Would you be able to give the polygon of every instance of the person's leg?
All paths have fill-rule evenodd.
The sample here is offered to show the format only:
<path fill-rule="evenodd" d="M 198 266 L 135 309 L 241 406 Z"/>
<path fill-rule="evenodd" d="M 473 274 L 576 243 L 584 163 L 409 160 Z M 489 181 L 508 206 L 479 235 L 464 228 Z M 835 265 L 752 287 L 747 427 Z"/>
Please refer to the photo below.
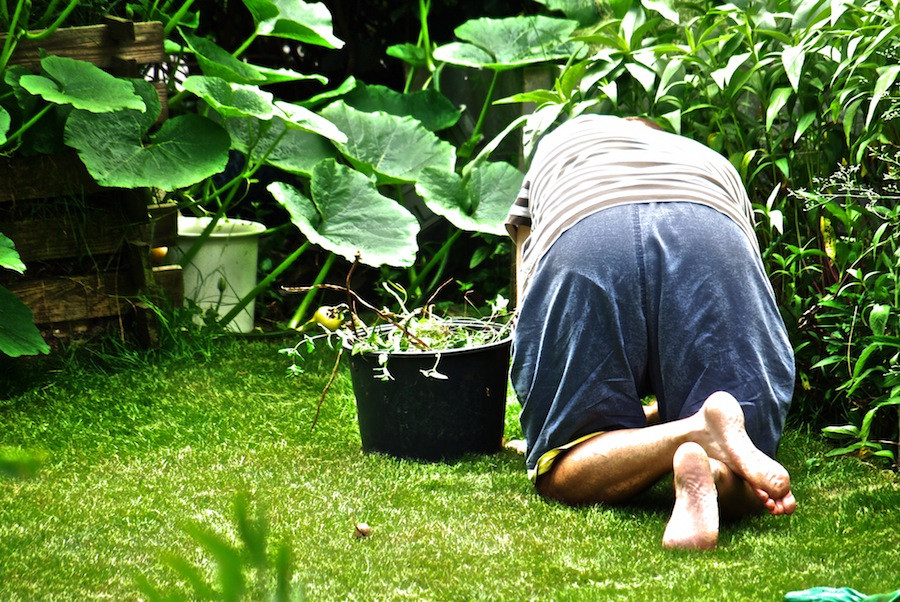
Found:
<path fill-rule="evenodd" d="M 520 420 L 527 445 L 526 463 L 531 479 L 544 470 L 546 454 L 593 433 L 646 426 L 647 421 L 640 402 L 647 380 L 646 357 L 646 330 L 637 261 L 637 241 L 633 233 L 635 211 L 634 207 L 614 207 L 583 219 L 560 237 L 541 261 L 520 306 L 514 335 L 511 381 L 522 406 Z"/>
<path fill-rule="evenodd" d="M 741 407 L 730 394 L 719 392 L 710 396 L 696 414 L 686 418 L 643 428 L 613 431 L 596 436 L 574 447 L 558 457 L 549 471 L 538 479 L 537 488 L 542 495 L 569 504 L 617 503 L 628 499 L 644 490 L 672 469 L 677 450 L 683 445 L 690 442 L 698 444 L 710 458 L 722 464 L 716 467 L 717 484 L 723 489 L 720 498 L 725 513 L 740 514 L 764 505 L 774 514 L 793 512 L 795 504 L 787 471 L 753 445 L 746 432 Z M 747 493 L 754 495 L 759 501 L 754 506 Z"/>
<path fill-rule="evenodd" d="M 710 549 L 716 546 L 720 519 L 735 520 L 748 515 L 757 514 L 767 509 L 774 515 L 792 513 L 795 506 L 791 496 L 777 502 L 757 493 L 749 483 L 738 476 L 723 462 L 710 458 L 702 447 L 695 443 L 688 442 L 677 448 L 673 461 L 675 504 L 663 537 L 663 547 L 686 549 Z"/>
<path fill-rule="evenodd" d="M 663 422 L 695 414 L 709 395 L 717 391 L 727 391 L 739 400 L 745 417 L 746 429 L 755 445 L 772 458 L 775 454 L 794 387 L 793 351 L 760 259 L 741 229 L 727 217 L 708 207 L 687 203 L 642 204 L 640 213 L 649 293 L 648 323 L 650 327 L 650 371 Z"/>

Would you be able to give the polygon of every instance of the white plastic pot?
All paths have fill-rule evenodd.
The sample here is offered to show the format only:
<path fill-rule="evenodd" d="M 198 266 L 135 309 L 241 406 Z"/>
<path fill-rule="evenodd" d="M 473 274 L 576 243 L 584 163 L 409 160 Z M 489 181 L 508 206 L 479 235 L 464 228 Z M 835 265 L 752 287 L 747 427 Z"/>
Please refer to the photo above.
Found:
<path fill-rule="evenodd" d="M 200 248 L 189 264 L 183 266 L 184 295 L 204 310 L 214 309 L 220 318 L 227 314 L 241 299 L 255 288 L 257 268 L 259 236 L 266 228 L 263 224 L 245 220 L 224 218 L 218 221 L 209 237 Z M 183 257 L 198 239 L 210 221 L 209 217 L 199 217 L 178 216 L 178 239 L 175 255 L 176 262 Z M 254 325 L 254 303 L 250 302 L 226 327 L 233 332 L 252 332 Z"/>

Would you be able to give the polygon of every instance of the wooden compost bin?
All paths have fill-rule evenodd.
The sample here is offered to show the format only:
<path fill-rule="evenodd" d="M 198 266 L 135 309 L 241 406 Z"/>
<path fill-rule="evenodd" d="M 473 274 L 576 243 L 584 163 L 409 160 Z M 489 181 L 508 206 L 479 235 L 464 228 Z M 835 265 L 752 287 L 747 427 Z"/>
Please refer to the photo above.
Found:
<path fill-rule="evenodd" d="M 0 282 L 30 307 L 45 338 L 67 338 L 103 321 L 115 320 L 122 329 L 129 325 L 145 344 L 154 345 L 158 337 L 150 310 L 138 297 L 181 305 L 183 288 L 179 266 L 151 266 L 151 248 L 175 245 L 177 231 L 175 206 L 157 204 L 151 189 L 104 189 L 94 182 L 73 150 L 59 155 L 0 158 L 0 232 L 12 239 L 27 269 L 23 276 L 6 270 L 0 272 Z M 161 23 L 137 23 L 109 18 L 102 25 L 62 29 L 40 43 L 20 42 L 10 64 L 25 66 L 38 72 L 41 52 L 89 61 L 113 74 L 132 77 L 139 75 L 145 65 L 161 63 L 165 58 Z M 157 86 L 165 108 L 165 87 Z"/>

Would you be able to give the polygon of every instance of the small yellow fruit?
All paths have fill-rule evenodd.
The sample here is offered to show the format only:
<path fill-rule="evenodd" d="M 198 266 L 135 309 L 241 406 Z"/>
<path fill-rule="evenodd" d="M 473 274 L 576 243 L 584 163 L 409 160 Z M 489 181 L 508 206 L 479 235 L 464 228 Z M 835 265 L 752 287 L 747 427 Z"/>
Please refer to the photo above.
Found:
<path fill-rule="evenodd" d="M 155 247 L 150 249 L 150 258 L 152 263 L 156 265 L 160 265 L 164 263 L 166 259 L 168 252 L 168 247 Z"/>
<path fill-rule="evenodd" d="M 339 307 L 333 306 L 320 306 L 313 315 L 313 320 L 331 331 L 337 330 L 340 326 L 342 322 L 342 311 Z"/>

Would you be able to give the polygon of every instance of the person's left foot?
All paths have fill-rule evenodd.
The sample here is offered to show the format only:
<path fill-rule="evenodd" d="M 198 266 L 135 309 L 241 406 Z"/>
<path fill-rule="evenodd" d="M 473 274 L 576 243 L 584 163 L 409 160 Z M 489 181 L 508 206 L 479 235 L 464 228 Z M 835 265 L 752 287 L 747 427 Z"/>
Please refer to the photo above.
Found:
<path fill-rule="evenodd" d="M 675 454 L 673 462 L 674 480 L 676 499 L 672 514 L 665 531 L 662 544 L 666 548 L 691 549 L 713 549 L 717 544 L 719 520 L 716 489 L 709 461 L 709 457 L 701 446 L 695 443 L 685 443 L 679 447 Z"/>

